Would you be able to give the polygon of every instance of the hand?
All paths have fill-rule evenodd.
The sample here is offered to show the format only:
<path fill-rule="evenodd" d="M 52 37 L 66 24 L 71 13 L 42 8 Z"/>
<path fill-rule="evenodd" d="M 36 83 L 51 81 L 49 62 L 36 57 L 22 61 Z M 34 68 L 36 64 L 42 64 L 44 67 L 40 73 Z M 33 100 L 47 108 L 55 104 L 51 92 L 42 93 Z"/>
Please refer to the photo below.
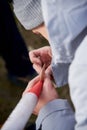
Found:
<path fill-rule="evenodd" d="M 33 113 L 36 115 L 38 115 L 39 112 L 41 108 L 49 102 L 53 100 L 58 98 L 58 94 L 55 88 L 54 87 L 52 82 L 49 76 L 46 76 L 44 80 L 43 89 L 40 96 L 37 104 L 35 108 Z M 32 87 L 40 80 L 40 76 L 38 76 L 36 77 L 29 82 L 26 88 L 23 93 L 23 96 L 27 91 L 28 90 L 32 88 L 30 87 Z"/>
<path fill-rule="evenodd" d="M 33 63 L 33 68 L 38 72 L 36 73 L 40 73 L 43 65 L 44 64 L 45 64 L 47 69 L 51 63 L 52 56 L 50 47 L 48 46 L 45 47 L 43 47 L 39 49 L 31 51 L 30 52 L 29 54 L 31 62 Z M 50 71 L 51 71 L 51 70 L 50 69 Z"/>
<path fill-rule="evenodd" d="M 40 76 L 37 76 L 29 82 L 26 88 L 23 93 L 23 95 L 30 89 L 40 80 Z"/>
<path fill-rule="evenodd" d="M 38 115 L 39 112 L 42 107 L 44 107 L 44 105 L 45 105 L 51 101 L 58 98 L 59 97 L 57 92 L 52 83 L 49 77 L 47 77 L 44 79 L 44 83 L 42 92 L 40 96 L 37 104 L 35 108 L 33 113 L 36 115 Z"/>

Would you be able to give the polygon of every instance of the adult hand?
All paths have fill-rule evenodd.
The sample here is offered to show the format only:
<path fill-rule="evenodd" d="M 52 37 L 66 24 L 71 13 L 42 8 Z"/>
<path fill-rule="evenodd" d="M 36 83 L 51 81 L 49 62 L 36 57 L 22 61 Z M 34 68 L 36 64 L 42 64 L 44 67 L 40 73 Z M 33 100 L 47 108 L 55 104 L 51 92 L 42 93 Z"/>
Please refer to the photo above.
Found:
<path fill-rule="evenodd" d="M 45 105 L 51 101 L 58 98 L 59 97 L 57 92 L 54 86 L 53 85 L 53 84 L 49 77 L 47 77 L 49 76 L 45 77 L 44 81 L 43 88 L 42 92 L 40 96 L 37 104 L 35 108 L 33 113 L 36 115 L 38 115 L 39 112 L 42 107 L 44 107 L 44 105 Z"/>
<path fill-rule="evenodd" d="M 47 69 L 51 63 L 52 56 L 51 51 L 51 50 L 50 46 L 46 46 L 32 51 L 31 50 L 29 54 L 31 62 L 33 63 L 33 68 L 38 72 L 36 73 L 40 73 L 43 65 L 45 64 Z M 51 72 L 51 69 L 50 70 Z"/>

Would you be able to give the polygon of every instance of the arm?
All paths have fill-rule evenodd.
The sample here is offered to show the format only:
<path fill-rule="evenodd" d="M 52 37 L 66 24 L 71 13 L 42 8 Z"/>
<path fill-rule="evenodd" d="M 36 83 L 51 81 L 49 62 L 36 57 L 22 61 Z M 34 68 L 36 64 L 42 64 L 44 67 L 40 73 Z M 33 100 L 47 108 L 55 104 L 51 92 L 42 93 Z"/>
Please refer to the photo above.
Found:
<path fill-rule="evenodd" d="M 42 130 L 54 130 L 52 129 L 59 130 L 74 130 L 75 123 L 74 114 L 68 102 L 67 101 L 67 100 L 60 99 L 56 99 L 51 101 L 43 107 L 40 111 L 36 121 L 36 130 L 38 130 L 41 126 L 42 128 Z"/>
<path fill-rule="evenodd" d="M 77 48 L 81 42 L 83 38 L 87 33 L 87 30 L 86 33 L 84 29 L 87 25 L 87 1 L 85 0 L 80 0 L 80 2 L 79 2 L 75 0 L 71 0 L 73 1 L 66 0 L 66 3 L 64 0 L 60 1 L 52 0 L 54 1 L 46 0 L 42 0 L 42 10 L 45 23 L 46 26 L 49 34 L 49 42 L 51 46 L 52 50 L 53 60 L 52 59 L 53 65 L 53 73 L 57 86 L 61 86 L 67 83 L 68 81 L 68 72 L 69 66 L 71 63 L 73 59 L 75 52 Z M 58 78 L 56 78 L 56 76 L 58 73 Z"/>
<path fill-rule="evenodd" d="M 56 64 L 54 61 L 54 58 L 52 59 L 52 54 L 50 46 L 45 46 L 47 47 L 43 47 L 32 51 L 31 50 L 29 54 L 31 62 L 33 63 L 33 67 L 39 74 L 42 68 L 42 66 L 45 62 L 46 66 L 46 69 L 45 74 L 46 72 L 49 76 L 49 74 L 53 76 L 57 84 L 57 86 L 64 86 L 62 85 L 67 84 L 68 78 L 67 80 L 68 76 L 68 70 L 70 63 L 58 63 L 58 60 Z M 51 60 L 52 60 L 52 64 L 51 65 Z"/>
<path fill-rule="evenodd" d="M 65 129 L 70 130 L 74 130 L 75 123 L 74 114 L 74 113 L 71 108 L 68 102 L 66 101 L 68 100 L 59 99 L 59 96 L 56 90 L 52 84 L 52 83 L 48 77 L 47 76 L 44 82 L 43 90 L 40 97 L 37 105 L 34 111 L 34 113 L 38 115 L 36 122 L 36 130 L 38 130 L 41 126 L 42 128 L 42 130 L 53 130 L 54 127 L 55 129 L 56 130 L 67 130 Z"/>
<path fill-rule="evenodd" d="M 65 129 L 70 130 L 74 130 L 75 121 L 74 117 L 74 113 L 71 108 L 68 102 L 66 101 L 68 100 L 59 99 L 59 96 L 50 79 L 47 75 L 44 80 L 44 83 L 42 92 L 40 96 L 37 104 L 35 108 L 33 113 L 37 115 L 36 126 L 36 130 L 38 130 L 41 126 L 42 128 L 42 130 L 53 130 L 54 127 L 55 129 L 56 130 L 67 130 Z M 38 77 L 37 77 L 31 81 L 25 91 L 26 92 L 29 87 L 32 87 L 35 83 L 36 82 L 38 81 Z"/>

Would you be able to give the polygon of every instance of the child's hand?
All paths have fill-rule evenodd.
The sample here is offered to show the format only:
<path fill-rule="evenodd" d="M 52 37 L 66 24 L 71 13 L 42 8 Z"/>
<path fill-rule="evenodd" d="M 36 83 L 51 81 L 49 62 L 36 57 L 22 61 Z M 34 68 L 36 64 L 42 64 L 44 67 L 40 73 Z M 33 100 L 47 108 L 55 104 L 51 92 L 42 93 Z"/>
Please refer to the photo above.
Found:
<path fill-rule="evenodd" d="M 29 82 L 26 88 L 23 93 L 23 96 L 28 90 L 29 92 L 29 89 L 33 87 L 40 79 L 40 76 L 38 76 L 36 77 L 30 81 Z"/>
<path fill-rule="evenodd" d="M 40 96 L 37 104 L 35 108 L 33 113 L 37 115 L 42 107 L 44 107 L 44 105 L 45 105 L 51 101 L 58 98 L 58 94 L 51 81 L 49 77 L 47 77 L 44 79 L 44 83 L 42 92 Z"/>

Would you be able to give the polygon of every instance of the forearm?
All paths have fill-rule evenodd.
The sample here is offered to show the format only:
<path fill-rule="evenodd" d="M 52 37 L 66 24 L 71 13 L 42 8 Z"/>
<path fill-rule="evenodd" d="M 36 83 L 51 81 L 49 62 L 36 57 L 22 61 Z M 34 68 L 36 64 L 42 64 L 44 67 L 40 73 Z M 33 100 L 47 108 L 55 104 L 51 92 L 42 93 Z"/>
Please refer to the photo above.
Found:
<path fill-rule="evenodd" d="M 55 129 L 56 130 L 61 130 L 59 129 L 63 130 L 67 130 L 65 129 L 70 130 L 74 130 L 75 121 L 74 116 L 74 114 L 70 106 L 67 101 L 68 100 L 57 99 L 55 100 L 54 100 L 50 102 L 42 108 L 40 112 L 39 113 L 38 117 L 36 121 L 36 130 L 38 130 L 40 126 L 42 126 L 42 130 L 53 130 L 54 127 Z"/>

